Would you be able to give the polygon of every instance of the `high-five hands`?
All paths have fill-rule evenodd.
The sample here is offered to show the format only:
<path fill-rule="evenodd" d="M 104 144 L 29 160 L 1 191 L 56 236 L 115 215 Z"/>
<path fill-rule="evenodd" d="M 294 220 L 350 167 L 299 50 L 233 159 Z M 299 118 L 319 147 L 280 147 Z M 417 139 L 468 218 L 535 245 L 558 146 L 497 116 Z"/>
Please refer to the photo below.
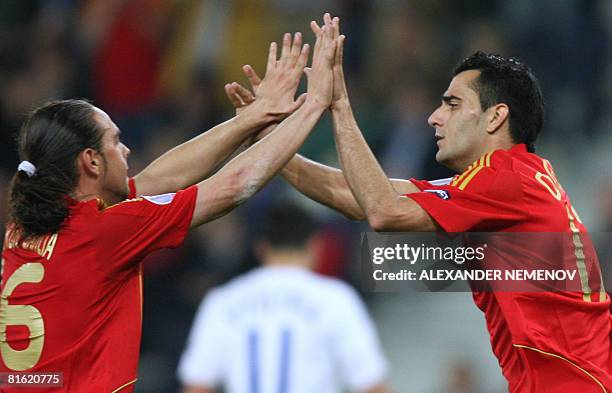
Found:
<path fill-rule="evenodd" d="M 271 117 L 273 121 L 280 121 L 292 113 L 304 103 L 306 96 L 302 95 L 296 99 L 294 99 L 300 79 L 307 62 L 309 51 L 309 44 L 302 45 L 302 34 L 298 32 L 292 37 L 288 32 L 284 35 L 280 58 L 277 58 L 277 45 L 275 41 L 270 44 L 266 72 L 262 81 L 249 65 L 242 67 L 249 78 L 255 95 L 236 83 L 225 85 L 225 91 L 233 104 L 239 113 L 243 107 L 262 111 Z"/>
<path fill-rule="evenodd" d="M 235 82 L 226 85 L 225 90 L 227 97 L 236 109 L 237 114 L 254 102 L 272 94 L 275 87 L 281 89 L 283 94 L 276 97 L 276 104 L 286 110 L 296 111 L 307 98 L 319 105 L 332 106 L 343 100 L 348 100 L 342 66 L 343 44 L 346 36 L 339 34 L 339 18 L 326 13 L 323 18 L 323 25 L 319 26 L 315 21 L 311 22 L 310 26 L 316 38 L 313 56 L 312 67 L 305 69 L 308 79 L 308 94 L 303 94 L 293 101 L 302 72 L 296 68 L 300 66 L 305 66 L 309 48 L 308 44 L 304 44 L 301 50 L 302 37 L 300 33 L 296 33 L 291 44 L 291 37 L 288 33 L 283 36 L 283 47 L 280 60 L 276 60 L 276 43 L 271 43 L 266 73 L 266 77 L 262 80 L 250 65 L 243 66 L 243 70 L 250 83 L 252 91 Z M 284 81 L 285 85 L 274 85 L 272 82 Z M 282 112 L 281 119 L 292 112 Z M 285 99 L 285 106 L 280 102 Z M 264 91 L 260 90 L 263 85 Z"/>
<path fill-rule="evenodd" d="M 340 20 L 337 16 L 332 18 L 329 13 L 325 13 L 323 17 L 323 27 L 331 27 L 333 34 L 333 38 L 337 43 L 333 66 L 333 96 L 331 104 L 331 109 L 343 102 L 348 102 L 348 94 L 343 69 L 343 47 L 346 36 L 340 34 Z M 311 21 L 310 26 L 317 39 L 323 35 L 323 28 L 318 25 L 316 21 Z M 315 46 L 315 52 L 317 51 L 316 44 Z"/>
<path fill-rule="evenodd" d="M 308 94 L 307 101 L 309 100 L 326 108 L 330 106 L 333 95 L 333 67 L 338 40 L 334 38 L 334 30 L 331 19 L 328 19 L 320 29 L 320 34 L 317 34 L 315 43 L 312 63 L 312 67 L 305 70 L 308 80 L 308 86 L 307 90 Z"/>

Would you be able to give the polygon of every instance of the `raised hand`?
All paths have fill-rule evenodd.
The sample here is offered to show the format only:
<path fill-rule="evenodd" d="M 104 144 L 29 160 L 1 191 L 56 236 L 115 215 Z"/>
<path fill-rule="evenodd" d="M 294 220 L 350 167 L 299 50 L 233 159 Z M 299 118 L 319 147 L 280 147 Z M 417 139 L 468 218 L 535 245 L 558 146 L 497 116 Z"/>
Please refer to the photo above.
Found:
<path fill-rule="evenodd" d="M 248 106 L 255 101 L 255 93 L 236 82 L 225 85 L 225 91 L 228 98 L 236 110 L 236 114 L 240 113 Z M 244 146 L 248 146 L 268 135 L 276 127 L 277 123 L 272 123 L 261 130 L 247 140 Z M 254 91 L 256 91 L 257 87 L 262 81 L 251 67 L 250 71 L 247 71 L 250 66 L 244 66 L 243 69 L 249 80 Z"/>
<path fill-rule="evenodd" d="M 334 29 L 330 18 L 320 30 L 320 34 L 315 33 L 316 37 L 315 48 L 312 63 L 312 68 L 305 69 L 308 79 L 308 98 L 306 99 L 328 108 L 332 102 L 334 77 L 333 72 L 333 67 L 338 39 L 334 39 Z"/>
<path fill-rule="evenodd" d="M 237 82 L 233 82 L 225 85 L 225 92 L 230 102 L 234 107 L 237 114 L 241 113 L 244 109 L 254 101 L 255 101 L 255 97 L 254 93 Z"/>
<path fill-rule="evenodd" d="M 249 65 L 242 67 L 254 90 L 254 105 L 247 105 L 251 102 L 241 102 L 239 107 L 248 106 L 257 110 L 261 110 L 278 121 L 292 113 L 306 100 L 304 95 L 294 99 L 300 79 L 307 61 L 309 50 L 309 44 L 302 45 L 302 35 L 298 31 L 292 38 L 288 32 L 284 35 L 280 58 L 277 58 L 277 44 L 274 42 L 270 45 L 265 77 L 261 80 Z M 237 98 L 235 91 L 240 90 L 236 83 L 226 86 L 226 95 Z M 237 102 L 230 97 L 235 107 Z"/>
<path fill-rule="evenodd" d="M 343 69 L 343 45 L 346 37 L 340 34 L 340 19 L 337 17 L 332 18 L 330 14 L 326 13 L 323 18 L 324 22 L 324 25 L 331 25 L 333 32 L 333 37 L 337 42 L 337 46 L 334 59 L 333 70 L 334 79 L 333 90 L 333 96 L 331 105 L 332 109 L 341 102 L 346 101 L 348 102 L 348 94 Z M 311 29 L 317 38 L 321 36 L 322 32 L 322 28 L 318 25 L 316 21 L 311 21 L 310 25 Z M 315 54 L 318 49 L 315 44 Z"/>

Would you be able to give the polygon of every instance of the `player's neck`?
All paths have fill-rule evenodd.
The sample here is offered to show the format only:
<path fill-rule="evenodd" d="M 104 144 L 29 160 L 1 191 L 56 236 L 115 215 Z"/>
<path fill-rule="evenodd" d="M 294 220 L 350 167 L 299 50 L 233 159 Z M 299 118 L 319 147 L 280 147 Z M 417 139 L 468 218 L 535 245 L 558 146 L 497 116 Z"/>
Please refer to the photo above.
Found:
<path fill-rule="evenodd" d="M 85 201 L 93 199 L 103 199 L 102 187 L 98 183 L 87 178 L 82 176 L 79 181 L 75 189 L 70 196 L 74 199 L 78 201 Z"/>
<path fill-rule="evenodd" d="M 505 138 L 492 138 L 485 143 L 482 148 L 476 151 L 459 166 L 455 168 L 460 174 L 464 171 L 471 165 L 482 157 L 488 153 L 493 152 L 497 150 L 509 150 L 517 144 L 512 141 Z"/>
<path fill-rule="evenodd" d="M 266 266 L 292 266 L 299 267 L 310 268 L 312 264 L 311 262 L 311 258 L 308 254 L 303 251 L 285 250 L 275 250 L 269 252 L 265 259 L 263 263 Z"/>

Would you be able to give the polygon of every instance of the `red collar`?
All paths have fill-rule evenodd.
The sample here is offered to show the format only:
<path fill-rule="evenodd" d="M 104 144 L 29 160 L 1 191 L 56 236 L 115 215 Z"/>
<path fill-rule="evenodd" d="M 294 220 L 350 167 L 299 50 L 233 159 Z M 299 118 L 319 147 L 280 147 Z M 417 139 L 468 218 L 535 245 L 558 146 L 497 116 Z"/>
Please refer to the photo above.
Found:
<path fill-rule="evenodd" d="M 527 149 L 526 144 L 517 144 L 507 151 L 514 153 L 527 153 Z"/>
<path fill-rule="evenodd" d="M 68 203 L 69 210 L 70 209 L 74 209 L 84 205 L 85 204 L 91 204 L 95 206 L 96 206 L 97 210 L 102 210 L 106 208 L 107 207 L 103 199 L 99 198 L 95 198 L 87 200 L 81 201 L 79 201 L 69 196 L 65 196 L 65 198 Z"/>

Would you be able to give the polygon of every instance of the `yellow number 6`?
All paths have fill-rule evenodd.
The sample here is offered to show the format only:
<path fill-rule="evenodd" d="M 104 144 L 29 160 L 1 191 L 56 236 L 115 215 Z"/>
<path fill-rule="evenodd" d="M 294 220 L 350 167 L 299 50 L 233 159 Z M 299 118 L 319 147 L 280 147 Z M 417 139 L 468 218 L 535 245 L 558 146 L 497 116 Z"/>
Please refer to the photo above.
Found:
<path fill-rule="evenodd" d="M 545 187 L 556 200 L 561 201 L 562 197 L 561 186 L 556 177 L 549 161 L 543 159 L 543 166 L 547 174 L 544 174 L 538 171 L 535 176 L 536 180 Z"/>
<path fill-rule="evenodd" d="M 38 283 L 42 281 L 44 274 L 44 266 L 40 263 L 26 263 L 16 270 L 6 282 L 0 298 L 0 351 L 3 359 L 7 367 L 16 371 L 22 371 L 34 367 L 39 360 L 42 352 L 44 341 L 44 323 L 41 314 L 37 308 L 29 305 L 9 305 L 8 300 L 16 287 L 23 283 Z M 22 350 L 16 350 L 11 347 L 7 341 L 7 326 L 16 325 L 26 326 L 29 330 L 29 336 L 30 342 L 27 348 Z"/>

